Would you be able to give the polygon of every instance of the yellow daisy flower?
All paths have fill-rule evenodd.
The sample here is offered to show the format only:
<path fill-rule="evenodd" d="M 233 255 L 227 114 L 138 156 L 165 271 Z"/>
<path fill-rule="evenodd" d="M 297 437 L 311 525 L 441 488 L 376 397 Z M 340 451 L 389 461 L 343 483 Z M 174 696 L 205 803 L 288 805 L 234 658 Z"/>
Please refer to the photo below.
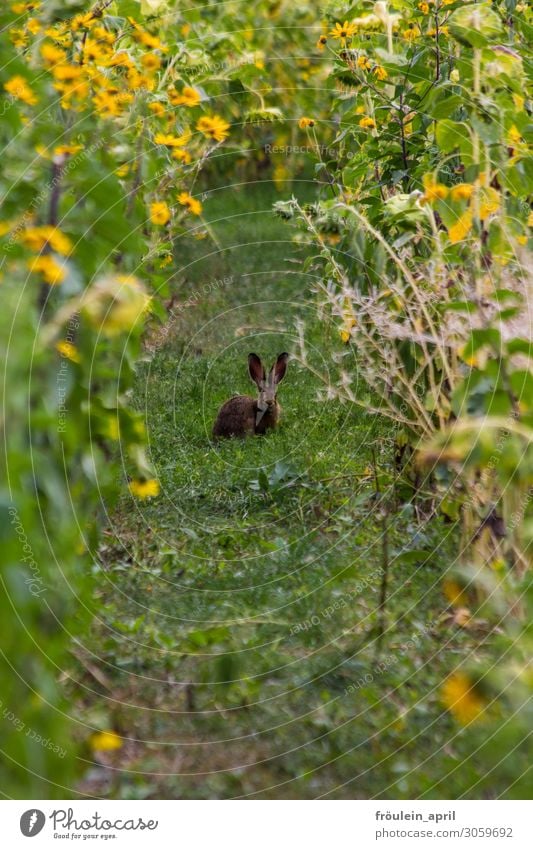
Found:
<path fill-rule="evenodd" d="M 422 179 L 423 185 L 425 190 L 420 202 L 425 203 L 431 203 L 440 199 L 446 198 L 448 194 L 448 189 L 445 185 L 438 183 L 433 174 L 425 174 Z"/>
<path fill-rule="evenodd" d="M 330 31 L 330 35 L 334 38 L 339 39 L 342 45 L 344 46 L 347 39 L 352 37 L 356 33 L 357 29 L 356 25 L 347 21 L 342 24 L 337 22 L 334 28 Z"/>
<path fill-rule="evenodd" d="M 473 185 L 466 183 L 461 183 L 454 186 L 450 189 L 450 196 L 453 201 L 469 200 L 472 194 L 474 189 Z"/>
<path fill-rule="evenodd" d="M 41 274 L 47 284 L 52 286 L 61 284 L 66 276 L 66 270 L 50 255 L 44 255 L 28 261 L 27 265 L 31 272 Z"/>
<path fill-rule="evenodd" d="M 12 97 L 21 101 L 29 105 L 34 105 L 38 103 L 38 98 L 24 77 L 20 75 L 15 75 L 4 84 L 4 88 Z"/>
<path fill-rule="evenodd" d="M 486 708 L 486 701 L 473 685 L 469 677 L 464 672 L 456 672 L 448 677 L 441 690 L 441 698 L 444 705 L 462 725 L 467 725 L 476 720 L 482 715 Z"/>
<path fill-rule="evenodd" d="M 165 202 L 153 202 L 150 206 L 150 219 L 153 224 L 159 226 L 164 226 L 170 221 L 171 215 L 168 206 Z"/>
<path fill-rule="evenodd" d="M 195 215 L 200 215 L 202 211 L 202 206 L 201 202 L 186 192 L 181 192 L 178 196 L 178 201 L 181 205 L 186 207 L 188 211 Z"/>
<path fill-rule="evenodd" d="M 73 362 L 78 363 L 82 360 L 76 346 L 69 342 L 65 340 L 56 343 L 55 347 L 59 354 L 63 357 Z"/>
<path fill-rule="evenodd" d="M 151 479 L 149 480 L 134 480 L 130 482 L 129 489 L 132 495 L 142 500 L 153 497 L 158 497 L 160 490 L 159 482 L 155 479 Z"/>
<path fill-rule="evenodd" d="M 104 752 L 114 751 L 120 749 L 123 745 L 121 737 L 115 731 L 104 731 L 92 734 L 89 740 L 89 743 L 93 751 Z"/>
<path fill-rule="evenodd" d="M 222 142 L 228 137 L 230 125 L 222 118 L 219 116 L 215 115 L 213 116 L 204 116 L 197 121 L 196 129 L 204 135 L 218 142 Z"/>
<path fill-rule="evenodd" d="M 197 106 L 201 101 L 201 95 L 197 90 L 189 86 L 185 86 L 180 94 L 173 88 L 169 90 L 169 99 L 172 105 L 178 106 L 183 105 L 191 108 Z"/>

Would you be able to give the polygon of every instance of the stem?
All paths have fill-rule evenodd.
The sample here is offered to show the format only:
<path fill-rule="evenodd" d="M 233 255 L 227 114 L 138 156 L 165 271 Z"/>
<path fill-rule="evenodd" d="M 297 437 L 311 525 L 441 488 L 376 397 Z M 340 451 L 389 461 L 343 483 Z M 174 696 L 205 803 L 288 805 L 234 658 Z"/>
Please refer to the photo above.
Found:
<path fill-rule="evenodd" d="M 52 189 L 50 199 L 48 217 L 48 224 L 53 227 L 57 227 L 59 216 L 59 208 L 61 193 L 61 182 L 65 160 L 65 155 L 56 155 L 53 160 L 52 167 L 52 177 L 51 181 Z M 43 281 L 40 286 L 38 297 L 38 306 L 42 314 L 45 310 L 51 288 L 47 283 Z M 44 254 L 49 253 L 50 249 L 47 244 L 43 250 Z"/>
<path fill-rule="evenodd" d="M 382 571 L 379 600 L 377 611 L 377 627 L 376 654 L 380 653 L 385 627 L 386 606 L 388 585 L 389 569 L 390 562 L 389 557 L 388 530 L 388 510 L 387 505 L 383 505 L 382 510 Z M 376 494 L 380 501 L 381 491 L 377 467 L 377 463 L 374 444 L 372 445 L 371 452 Z"/>
<path fill-rule="evenodd" d="M 404 121 L 403 100 L 403 92 L 400 96 L 399 104 L 400 106 L 399 112 L 400 118 L 399 117 L 401 142 L 402 158 L 405 172 L 408 172 L 408 168 L 407 149 L 406 142 Z"/>
<path fill-rule="evenodd" d="M 435 6 L 435 34 L 436 56 L 436 80 L 438 81 L 440 77 L 440 69 L 441 65 L 440 48 L 439 38 L 440 36 L 438 15 L 439 9 L 438 2 Z"/>
<path fill-rule="evenodd" d="M 136 158 L 136 169 L 134 182 L 128 199 L 128 203 L 126 213 L 126 217 L 129 218 L 133 214 L 136 198 L 142 184 L 142 168 L 143 160 L 144 138 L 144 121 L 137 141 Z"/>

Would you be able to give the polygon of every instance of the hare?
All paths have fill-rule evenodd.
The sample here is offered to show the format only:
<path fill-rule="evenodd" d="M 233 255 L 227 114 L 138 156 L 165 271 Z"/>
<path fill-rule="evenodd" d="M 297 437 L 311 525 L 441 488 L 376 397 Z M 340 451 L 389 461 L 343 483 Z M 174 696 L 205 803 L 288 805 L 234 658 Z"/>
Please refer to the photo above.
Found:
<path fill-rule="evenodd" d="M 259 392 L 259 396 L 257 400 L 249 396 L 239 395 L 233 397 L 224 403 L 218 413 L 213 429 L 213 437 L 242 437 L 255 434 L 263 434 L 268 429 L 277 426 L 281 409 L 276 397 L 278 385 L 285 375 L 289 356 L 286 352 L 279 354 L 267 377 L 265 369 L 258 355 L 251 352 L 248 357 L 248 366 L 250 377 L 257 385 Z"/>

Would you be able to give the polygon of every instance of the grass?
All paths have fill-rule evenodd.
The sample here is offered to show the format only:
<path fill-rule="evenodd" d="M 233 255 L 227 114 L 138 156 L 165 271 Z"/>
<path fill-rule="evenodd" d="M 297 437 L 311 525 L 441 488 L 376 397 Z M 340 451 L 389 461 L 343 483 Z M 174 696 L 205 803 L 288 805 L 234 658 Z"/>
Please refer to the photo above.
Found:
<path fill-rule="evenodd" d="M 161 497 L 144 503 L 125 498 L 111 517 L 98 580 L 97 619 L 85 645 L 99 661 L 95 682 L 94 658 L 77 671 L 81 685 L 73 693 L 84 722 L 91 727 L 113 727 L 126 739 L 121 750 L 89 757 L 80 793 L 127 798 L 290 798 L 449 797 L 450 787 L 434 788 L 447 762 L 453 764 L 453 748 L 442 751 L 452 728 L 439 703 L 438 690 L 451 653 L 470 639 L 465 632 L 454 633 L 444 621 L 440 577 L 453 549 L 453 533 L 439 521 L 417 522 L 409 505 L 391 515 L 387 534 L 391 572 L 385 636 L 378 652 L 377 615 L 383 558 L 383 517 L 372 474 L 372 445 L 381 464 L 388 462 L 387 424 L 347 405 L 317 400 L 319 386 L 313 374 L 291 362 L 279 396 L 285 414 L 280 429 L 261 438 L 211 443 L 210 430 L 219 405 L 234 392 L 254 392 L 246 374 L 246 355 L 252 349 L 271 362 L 279 351 L 295 348 L 295 320 L 305 320 L 307 341 L 316 365 L 328 364 L 339 334 L 316 318 L 312 277 L 301 268 L 308 248 L 292 244 L 290 230 L 270 213 L 271 203 L 280 197 L 269 182 L 252 188 L 214 191 L 204 204 L 218 248 L 208 239 L 177 244 L 179 306 L 167 331 L 151 336 L 147 360 L 140 365 L 136 402 L 145 413 L 152 459 L 161 483 Z M 293 188 L 303 198 L 310 191 L 304 182 Z"/>

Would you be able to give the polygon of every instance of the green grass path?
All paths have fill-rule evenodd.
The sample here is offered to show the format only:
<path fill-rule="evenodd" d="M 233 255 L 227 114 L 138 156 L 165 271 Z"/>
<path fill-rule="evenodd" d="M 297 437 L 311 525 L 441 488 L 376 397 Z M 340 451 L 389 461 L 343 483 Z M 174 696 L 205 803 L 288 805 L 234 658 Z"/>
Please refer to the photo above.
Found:
<path fill-rule="evenodd" d="M 292 362 L 279 394 L 284 413 L 280 429 L 261 438 L 212 444 L 209 433 L 219 404 L 234 392 L 254 392 L 246 373 L 246 354 L 253 349 L 271 362 L 278 351 L 295 349 L 295 320 L 303 320 L 313 363 L 326 369 L 332 348 L 340 350 L 335 328 L 316 318 L 313 276 L 302 271 L 306 248 L 291 243 L 291 230 L 271 213 L 271 203 L 280 197 L 270 184 L 214 190 L 203 204 L 220 248 L 210 238 L 176 245 L 178 305 L 173 322 L 150 345 L 151 355 L 140 366 L 136 404 L 145 412 L 151 455 L 163 488 L 160 498 L 147 502 L 124 501 L 110 518 L 95 608 L 98 613 L 87 646 L 98 660 L 100 683 L 88 674 L 75 694 L 82 719 L 90 725 L 114 727 L 127 739 L 123 747 L 89 768 L 80 792 L 115 797 L 234 798 L 350 798 L 449 795 L 449 787 L 434 787 L 450 754 L 438 751 L 451 732 L 435 691 L 455 642 L 441 625 L 443 602 L 438 581 L 451 547 L 449 530 L 436 523 L 421 527 L 406 508 L 391 521 L 389 545 L 392 562 L 388 624 L 380 658 L 376 657 L 375 629 L 382 557 L 381 522 L 369 476 L 370 444 L 386 434 L 388 426 L 348 406 L 316 399 L 320 387 L 314 375 Z M 293 186 L 299 197 L 309 192 L 304 183 Z M 411 558 L 397 556 L 407 549 L 419 552 Z"/>

